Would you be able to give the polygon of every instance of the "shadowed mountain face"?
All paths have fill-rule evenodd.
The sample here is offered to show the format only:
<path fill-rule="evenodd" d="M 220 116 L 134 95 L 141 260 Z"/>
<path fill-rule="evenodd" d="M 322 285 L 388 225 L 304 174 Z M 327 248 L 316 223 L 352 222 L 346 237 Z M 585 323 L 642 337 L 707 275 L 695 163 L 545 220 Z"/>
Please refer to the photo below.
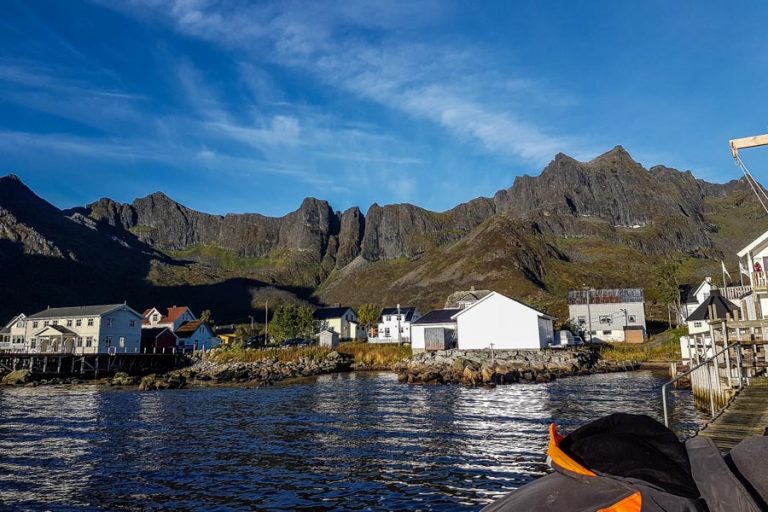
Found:
<path fill-rule="evenodd" d="M 695 179 L 692 174 L 660 166 L 645 170 L 620 146 L 589 162 L 579 162 L 561 153 L 536 177 L 522 176 L 492 198 L 478 198 L 444 212 L 433 212 L 408 204 L 372 205 L 365 216 L 358 207 L 336 213 L 327 202 L 308 197 L 297 210 L 279 218 L 252 214 L 211 215 L 186 208 L 159 192 L 124 205 L 107 198 L 65 212 L 40 199 L 13 175 L 0 178 L 0 256 L 4 289 L 19 290 L 14 303 L 3 301 L 0 311 L 5 316 L 50 305 L 127 299 L 137 307 L 165 303 L 190 304 L 197 309 L 212 308 L 218 321 L 241 321 L 266 298 L 279 301 L 301 299 L 319 303 L 404 303 L 427 309 L 440 305 L 451 291 L 475 285 L 523 298 L 562 313 L 564 292 L 573 285 L 654 287 L 653 268 L 668 257 L 691 261 L 688 273 L 704 275 L 715 262 L 764 230 L 766 223 L 745 183 L 736 181 L 721 185 Z M 12 275 L 26 276 L 30 287 Z"/>

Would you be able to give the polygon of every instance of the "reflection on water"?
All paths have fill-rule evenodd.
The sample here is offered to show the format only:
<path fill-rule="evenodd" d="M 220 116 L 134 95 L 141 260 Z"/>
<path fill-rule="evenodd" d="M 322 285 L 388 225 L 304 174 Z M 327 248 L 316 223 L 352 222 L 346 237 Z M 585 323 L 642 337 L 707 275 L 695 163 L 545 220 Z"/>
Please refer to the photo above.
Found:
<path fill-rule="evenodd" d="M 658 389 L 664 380 L 647 371 L 563 379 L 549 384 L 503 386 L 494 389 L 400 385 L 391 374 L 355 374 L 323 376 L 308 382 L 261 389 L 202 389 L 145 393 L 97 388 L 16 388 L 0 390 L 0 508 L 39 510 L 144 510 L 148 509 L 263 510 L 372 510 L 381 509 L 472 510 L 546 472 L 545 457 L 548 424 L 554 420 L 566 431 L 609 412 L 624 411 L 662 416 Z M 692 432 L 700 420 L 689 398 L 679 393 L 670 399 L 674 427 L 683 434 Z"/>

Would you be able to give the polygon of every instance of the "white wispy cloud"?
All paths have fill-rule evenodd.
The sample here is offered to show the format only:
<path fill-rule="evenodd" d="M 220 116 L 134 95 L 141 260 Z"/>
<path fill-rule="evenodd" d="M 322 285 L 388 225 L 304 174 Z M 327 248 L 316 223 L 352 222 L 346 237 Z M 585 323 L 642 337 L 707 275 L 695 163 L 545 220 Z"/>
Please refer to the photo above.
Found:
<path fill-rule="evenodd" d="M 567 95 L 543 91 L 531 77 L 515 76 L 507 70 L 485 69 L 492 61 L 483 48 L 474 48 L 467 44 L 423 43 L 417 40 L 401 41 L 403 25 L 416 26 L 434 21 L 432 14 L 448 12 L 447 4 L 430 2 L 315 2 L 311 3 L 277 2 L 256 5 L 227 2 L 177 0 L 169 4 L 152 0 L 135 0 L 116 8 L 137 16 L 158 18 L 171 24 L 179 33 L 237 50 L 256 60 L 270 59 L 279 64 L 312 73 L 316 80 L 403 113 L 415 119 L 437 124 L 461 140 L 479 145 L 486 151 L 503 157 L 538 164 L 546 161 L 558 151 L 585 154 L 584 143 L 576 137 L 558 134 L 555 127 L 541 125 L 526 115 L 526 101 L 565 106 L 574 100 Z M 359 36 L 360 29 L 372 29 L 374 36 Z"/>

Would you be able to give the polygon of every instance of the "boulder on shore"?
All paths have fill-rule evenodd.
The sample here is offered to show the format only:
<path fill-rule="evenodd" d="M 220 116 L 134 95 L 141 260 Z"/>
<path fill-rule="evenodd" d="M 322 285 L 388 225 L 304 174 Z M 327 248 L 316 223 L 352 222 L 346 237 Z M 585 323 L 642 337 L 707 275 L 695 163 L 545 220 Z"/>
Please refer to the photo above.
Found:
<path fill-rule="evenodd" d="M 28 383 L 32 380 L 32 376 L 30 371 L 25 369 L 13 371 L 3 377 L 2 381 L 1 381 L 3 385 L 23 385 Z"/>

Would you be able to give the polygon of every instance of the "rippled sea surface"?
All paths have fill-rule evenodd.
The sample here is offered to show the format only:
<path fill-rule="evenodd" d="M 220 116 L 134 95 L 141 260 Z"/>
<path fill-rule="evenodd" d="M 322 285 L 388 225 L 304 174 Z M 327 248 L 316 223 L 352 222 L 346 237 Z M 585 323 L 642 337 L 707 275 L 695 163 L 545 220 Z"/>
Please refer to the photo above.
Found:
<path fill-rule="evenodd" d="M 326 376 L 302 382 L 258 389 L 214 388 L 142 393 L 93 387 L 12 388 L 0 390 L 0 510 L 474 510 L 546 472 L 545 451 L 548 424 L 554 421 L 566 432 L 591 419 L 620 410 L 662 417 L 659 390 L 663 377 L 644 371 L 563 379 L 548 384 L 503 386 L 493 389 L 452 386 L 410 386 L 399 384 L 391 373 L 362 373 Z M 702 419 L 683 391 L 671 398 L 673 427 L 682 434 L 692 431 Z"/>

